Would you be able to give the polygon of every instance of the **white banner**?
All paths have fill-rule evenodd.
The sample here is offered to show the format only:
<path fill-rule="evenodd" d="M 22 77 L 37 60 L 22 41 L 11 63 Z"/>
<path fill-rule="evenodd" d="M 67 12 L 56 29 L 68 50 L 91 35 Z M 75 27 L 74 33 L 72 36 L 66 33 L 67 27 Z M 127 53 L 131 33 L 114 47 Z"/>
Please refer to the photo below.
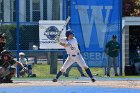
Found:
<path fill-rule="evenodd" d="M 42 49 L 64 49 L 64 47 L 60 46 L 55 40 L 57 35 L 59 31 L 61 31 L 62 28 L 65 23 L 65 21 L 61 21 L 57 20 L 59 21 L 55 20 L 40 20 L 39 23 L 39 38 L 40 44 L 39 48 Z M 62 32 L 60 36 L 61 37 L 65 37 L 66 27 Z"/>

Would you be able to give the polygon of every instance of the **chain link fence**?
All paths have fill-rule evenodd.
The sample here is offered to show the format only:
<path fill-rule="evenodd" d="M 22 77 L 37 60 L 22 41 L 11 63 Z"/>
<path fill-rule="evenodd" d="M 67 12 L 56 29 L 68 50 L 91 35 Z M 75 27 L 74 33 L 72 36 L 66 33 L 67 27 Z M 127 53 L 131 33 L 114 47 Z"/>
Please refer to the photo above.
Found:
<path fill-rule="evenodd" d="M 26 56 L 26 58 L 28 58 L 29 63 L 42 64 L 50 64 L 51 58 L 52 60 L 51 55 L 55 55 L 53 56 L 56 60 L 55 56 L 58 57 L 58 61 L 62 62 L 64 61 L 63 54 L 64 56 L 64 51 L 58 50 L 49 50 L 39 49 L 39 20 L 61 20 L 65 19 L 66 15 L 67 0 L 0 0 L 0 32 L 6 34 L 6 45 L 5 49 L 8 50 L 12 51 L 13 56 L 18 60 L 17 58 L 19 57 L 18 54 L 20 52 L 24 52 Z M 57 69 L 56 65 L 55 67 L 54 65 L 53 70 L 55 69 L 55 71 L 51 73 L 56 73 Z M 18 27 L 20 29 L 17 31 Z"/>

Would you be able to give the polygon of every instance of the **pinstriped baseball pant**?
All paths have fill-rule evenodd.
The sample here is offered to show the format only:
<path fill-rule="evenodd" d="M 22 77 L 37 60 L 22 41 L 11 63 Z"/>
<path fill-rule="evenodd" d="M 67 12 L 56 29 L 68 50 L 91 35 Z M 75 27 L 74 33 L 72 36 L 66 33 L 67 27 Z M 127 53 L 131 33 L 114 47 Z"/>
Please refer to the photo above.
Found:
<path fill-rule="evenodd" d="M 88 67 L 85 62 L 81 54 L 74 56 L 70 55 L 68 56 L 66 61 L 64 63 L 61 69 L 62 72 L 65 72 L 67 68 L 71 66 L 73 63 L 77 62 L 77 63 L 80 67 L 84 69 L 84 68 L 88 68 Z"/>

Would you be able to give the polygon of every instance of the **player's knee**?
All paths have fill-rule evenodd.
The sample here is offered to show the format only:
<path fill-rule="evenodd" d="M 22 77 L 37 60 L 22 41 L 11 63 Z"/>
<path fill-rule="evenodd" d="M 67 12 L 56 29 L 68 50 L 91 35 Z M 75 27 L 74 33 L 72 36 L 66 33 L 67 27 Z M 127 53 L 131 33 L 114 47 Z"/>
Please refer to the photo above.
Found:
<path fill-rule="evenodd" d="M 11 71 L 10 69 L 10 74 L 14 74 L 12 75 L 16 74 L 16 69 L 12 69 Z"/>
<path fill-rule="evenodd" d="M 10 74 L 14 75 L 15 73 L 16 75 L 16 68 L 10 68 Z"/>

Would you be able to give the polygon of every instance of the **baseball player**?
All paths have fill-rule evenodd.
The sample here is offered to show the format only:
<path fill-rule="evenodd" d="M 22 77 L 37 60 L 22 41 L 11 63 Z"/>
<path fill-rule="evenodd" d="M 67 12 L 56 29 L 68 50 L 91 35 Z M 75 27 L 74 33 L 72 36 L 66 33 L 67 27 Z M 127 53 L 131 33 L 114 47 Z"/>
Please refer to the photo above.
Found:
<path fill-rule="evenodd" d="M 25 59 L 25 53 L 21 52 L 19 54 L 19 62 L 21 62 L 26 69 L 27 67 L 27 71 L 26 71 L 28 75 L 28 77 L 32 76 L 32 65 L 27 63 L 29 62 L 28 61 L 26 57 Z M 24 77 L 25 75 L 24 71 L 21 71 L 24 69 L 20 68 L 20 72 L 23 72 L 19 74 L 22 74 L 20 75 Z"/>
<path fill-rule="evenodd" d="M 2 57 L 1 55 L 0 64 L 0 83 L 10 83 L 14 82 L 10 79 L 15 76 L 16 70 L 16 65 L 20 65 L 24 70 L 24 67 L 21 63 L 14 60 L 13 59 L 13 58 L 10 51 L 4 50 L 1 52 Z"/>
<path fill-rule="evenodd" d="M 105 51 L 108 56 L 108 63 L 107 72 L 107 76 L 110 77 L 110 70 L 112 66 L 113 63 L 114 73 L 115 71 L 115 76 L 118 76 L 117 69 L 117 58 L 119 54 L 120 46 L 118 42 L 116 41 L 117 37 L 118 36 L 114 35 L 112 36 L 112 40 L 108 41 L 110 42 L 107 42 Z"/>
<path fill-rule="evenodd" d="M 95 82 L 95 79 L 94 79 L 92 74 L 89 68 L 86 64 L 81 54 L 80 53 L 80 49 L 79 51 L 77 40 L 74 36 L 74 34 L 71 30 L 67 30 L 65 36 L 66 34 L 66 37 L 58 40 L 61 46 L 62 45 L 64 47 L 68 55 L 68 56 L 65 62 L 58 73 L 57 73 L 56 77 L 51 81 L 56 82 L 57 82 L 58 78 L 63 74 L 61 73 L 64 73 L 68 67 L 70 67 L 73 63 L 77 62 L 78 65 L 84 69 L 85 69 L 86 72 L 91 79 L 92 82 Z"/>

